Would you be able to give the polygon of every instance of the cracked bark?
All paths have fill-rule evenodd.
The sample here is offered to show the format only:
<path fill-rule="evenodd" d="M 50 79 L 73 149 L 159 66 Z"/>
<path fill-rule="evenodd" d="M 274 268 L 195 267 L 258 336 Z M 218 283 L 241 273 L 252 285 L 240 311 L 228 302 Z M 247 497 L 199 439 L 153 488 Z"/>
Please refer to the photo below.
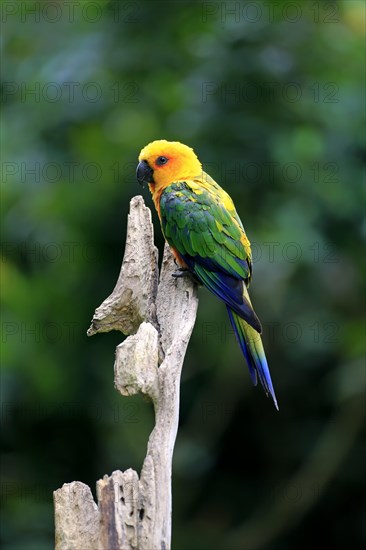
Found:
<path fill-rule="evenodd" d="M 145 206 L 142 196 L 131 199 L 124 258 L 119 277 L 112 294 L 96 309 L 88 335 L 117 329 L 130 336 L 117 347 L 114 368 L 116 389 L 124 396 L 140 393 L 152 399 L 155 412 L 155 426 L 149 437 L 146 456 L 140 476 L 134 470 L 116 471 L 97 482 L 97 505 L 93 499 L 89 487 L 80 482 L 65 484 L 54 493 L 56 550 L 134 550 L 170 549 L 172 504 L 171 489 L 172 457 L 178 427 L 180 378 L 186 350 L 195 321 L 198 302 L 195 285 L 189 277 L 176 278 L 171 275 L 177 268 L 169 248 L 165 247 L 160 276 L 158 268 L 158 253 L 154 244 L 150 210 Z"/>

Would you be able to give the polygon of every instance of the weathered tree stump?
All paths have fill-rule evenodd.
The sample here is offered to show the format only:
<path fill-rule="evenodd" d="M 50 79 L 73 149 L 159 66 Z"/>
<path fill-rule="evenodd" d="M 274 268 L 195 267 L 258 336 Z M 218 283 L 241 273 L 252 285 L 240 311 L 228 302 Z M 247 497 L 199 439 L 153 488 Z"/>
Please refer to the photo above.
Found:
<path fill-rule="evenodd" d="M 189 277 L 176 278 L 171 275 L 177 268 L 169 248 L 165 247 L 160 276 L 158 268 L 158 252 L 154 244 L 150 210 L 146 206 L 141 195 L 131 199 L 124 258 L 116 286 L 111 295 L 96 309 L 88 335 L 115 330 L 131 335 L 117 347 L 114 367 L 116 388 L 124 397 L 140 393 L 152 399 L 155 412 L 155 426 L 150 436 L 140 478 L 134 470 L 116 471 L 97 482 L 98 505 L 94 501 L 89 487 L 80 482 L 69 483 L 54 492 L 56 536 L 56 550 L 153 550 L 170 548 L 172 503 L 171 490 L 172 459 L 179 418 L 179 396 L 181 372 L 186 350 L 195 321 L 198 302 L 195 285 Z"/>

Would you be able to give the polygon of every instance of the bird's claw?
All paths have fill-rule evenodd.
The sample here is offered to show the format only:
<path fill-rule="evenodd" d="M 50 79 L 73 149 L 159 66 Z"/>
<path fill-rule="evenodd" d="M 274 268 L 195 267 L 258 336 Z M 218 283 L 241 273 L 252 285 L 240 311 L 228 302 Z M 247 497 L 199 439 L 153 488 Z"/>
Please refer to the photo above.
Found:
<path fill-rule="evenodd" d="M 190 273 L 189 269 L 183 267 L 179 267 L 173 274 L 172 272 L 172 276 L 176 278 L 184 277 L 188 275 L 190 275 Z"/>
<path fill-rule="evenodd" d="M 176 278 L 189 277 L 193 283 L 197 284 L 197 285 L 201 286 L 202 284 L 199 280 L 194 273 L 191 272 L 188 268 L 180 267 L 173 274 L 172 272 L 172 276 Z"/>

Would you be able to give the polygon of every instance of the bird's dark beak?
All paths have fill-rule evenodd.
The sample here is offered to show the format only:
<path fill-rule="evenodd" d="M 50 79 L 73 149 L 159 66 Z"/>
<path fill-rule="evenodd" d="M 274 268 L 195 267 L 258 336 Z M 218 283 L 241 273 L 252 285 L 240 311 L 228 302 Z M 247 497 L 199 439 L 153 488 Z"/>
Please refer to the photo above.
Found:
<path fill-rule="evenodd" d="M 137 167 L 136 173 L 137 179 L 140 185 L 144 186 L 144 184 L 154 183 L 153 175 L 153 171 L 146 160 L 141 160 L 143 161 L 140 161 Z"/>

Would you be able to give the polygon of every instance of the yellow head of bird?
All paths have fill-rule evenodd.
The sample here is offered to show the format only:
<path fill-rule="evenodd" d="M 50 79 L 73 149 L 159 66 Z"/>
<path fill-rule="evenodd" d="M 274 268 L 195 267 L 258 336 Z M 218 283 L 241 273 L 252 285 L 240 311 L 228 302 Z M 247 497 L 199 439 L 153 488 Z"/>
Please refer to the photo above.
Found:
<path fill-rule="evenodd" d="M 140 183 L 148 183 L 152 191 L 165 188 L 173 182 L 196 177 L 202 173 L 202 166 L 192 148 L 179 142 L 171 142 L 164 140 L 157 140 L 150 143 L 142 149 L 139 158 L 139 164 L 137 168 L 137 178 Z"/>

